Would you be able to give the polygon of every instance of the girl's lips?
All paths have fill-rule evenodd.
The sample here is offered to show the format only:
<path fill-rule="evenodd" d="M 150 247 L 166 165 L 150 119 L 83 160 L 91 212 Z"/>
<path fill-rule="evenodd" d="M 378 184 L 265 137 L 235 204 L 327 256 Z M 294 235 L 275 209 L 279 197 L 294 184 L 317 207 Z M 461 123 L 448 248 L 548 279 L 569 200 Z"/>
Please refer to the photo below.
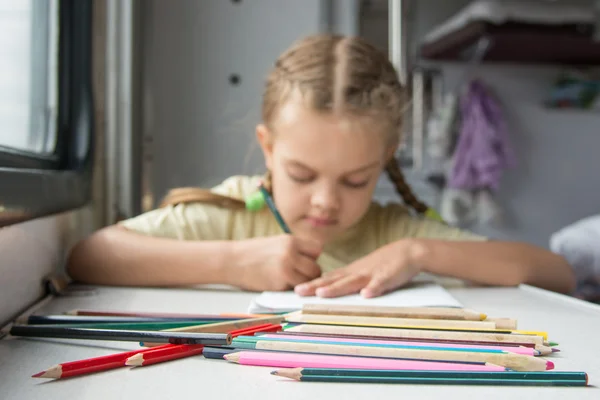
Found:
<path fill-rule="evenodd" d="M 309 223 L 310 224 L 316 227 L 330 226 L 335 224 L 337 220 L 333 219 L 324 218 L 312 217 L 309 216 L 305 218 Z"/>

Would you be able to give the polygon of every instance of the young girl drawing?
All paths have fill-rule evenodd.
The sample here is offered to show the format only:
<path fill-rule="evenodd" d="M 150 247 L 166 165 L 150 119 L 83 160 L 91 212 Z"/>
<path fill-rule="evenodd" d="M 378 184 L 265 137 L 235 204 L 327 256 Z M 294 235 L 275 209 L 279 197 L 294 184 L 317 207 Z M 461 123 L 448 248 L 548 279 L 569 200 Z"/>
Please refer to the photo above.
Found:
<path fill-rule="evenodd" d="M 68 260 L 68 271 L 75 280 L 91 283 L 116 285 L 161 286 L 225 283 L 249 290 L 284 290 L 294 288 L 298 294 L 330 297 L 359 292 L 368 297 L 376 296 L 405 284 L 421 272 L 454 277 L 486 285 L 512 285 L 527 283 L 559 292 L 570 292 L 574 287 L 574 278 L 570 267 L 563 258 L 546 250 L 522 243 L 491 241 L 471 233 L 452 228 L 425 216 L 428 208 L 415 197 L 405 182 L 394 154 L 399 142 L 406 97 L 393 67 L 385 55 L 361 39 L 327 35 L 316 35 L 301 40 L 281 55 L 269 75 L 263 95 L 262 122 L 255 131 L 264 155 L 267 172 L 263 177 L 234 176 L 209 191 L 191 188 L 176 189 L 169 193 L 160 208 L 98 231 L 75 246 Z M 285 234 L 268 208 L 251 211 L 245 208 L 245 199 L 254 195 L 261 180 L 270 192 L 292 234 Z M 371 199 L 381 172 L 387 173 L 405 204 L 378 205 Z"/>

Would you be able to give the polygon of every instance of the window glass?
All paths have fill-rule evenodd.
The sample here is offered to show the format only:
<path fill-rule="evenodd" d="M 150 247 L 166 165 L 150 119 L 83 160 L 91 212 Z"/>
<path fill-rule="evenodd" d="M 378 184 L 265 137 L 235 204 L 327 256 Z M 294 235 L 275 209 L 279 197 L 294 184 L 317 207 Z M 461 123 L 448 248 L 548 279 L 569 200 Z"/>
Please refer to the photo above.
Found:
<path fill-rule="evenodd" d="M 56 126 L 58 94 L 58 0 L 0 0 L 0 146 L 41 154 L 53 154 L 56 144 Z"/>

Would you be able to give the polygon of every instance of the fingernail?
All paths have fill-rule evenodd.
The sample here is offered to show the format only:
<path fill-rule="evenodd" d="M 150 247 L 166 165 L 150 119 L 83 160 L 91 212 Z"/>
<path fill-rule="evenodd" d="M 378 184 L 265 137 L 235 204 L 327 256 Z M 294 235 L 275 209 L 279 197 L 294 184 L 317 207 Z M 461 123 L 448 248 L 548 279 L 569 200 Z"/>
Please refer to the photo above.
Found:
<path fill-rule="evenodd" d="M 294 289 L 297 292 L 305 291 L 307 289 L 307 285 L 305 284 L 298 284 L 300 285 L 296 285 Z"/>
<path fill-rule="evenodd" d="M 327 293 L 327 289 L 325 288 L 317 288 L 315 292 L 316 296 L 321 297 L 325 296 Z"/>

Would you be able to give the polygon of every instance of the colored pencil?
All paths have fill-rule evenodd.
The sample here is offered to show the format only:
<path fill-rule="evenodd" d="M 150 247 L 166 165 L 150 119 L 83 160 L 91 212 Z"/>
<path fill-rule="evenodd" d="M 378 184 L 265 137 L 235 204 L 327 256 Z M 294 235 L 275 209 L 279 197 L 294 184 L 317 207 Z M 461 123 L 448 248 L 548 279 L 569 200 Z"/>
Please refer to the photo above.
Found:
<path fill-rule="evenodd" d="M 148 351 L 151 349 L 142 349 L 131 351 L 108 355 L 58 364 L 31 376 L 37 378 L 59 379 L 83 375 L 113 369 L 125 366 L 125 361 L 131 356 Z M 174 345 L 167 344 L 153 349 L 159 349 L 172 346 Z"/>
<path fill-rule="evenodd" d="M 583 372 L 522 373 L 516 372 L 457 372 L 435 371 L 400 371 L 346 370 L 299 368 L 272 371 L 272 375 L 285 377 L 299 381 L 328 382 L 385 383 L 428 384 L 492 385 L 541 386 L 586 386 L 588 382 L 587 374 Z"/>
<path fill-rule="evenodd" d="M 341 356 L 337 355 L 310 354 L 262 351 L 248 351 L 244 350 L 223 355 L 224 359 L 230 362 L 250 366 L 261 366 L 290 368 L 294 367 L 329 368 L 345 368 L 407 370 L 468 371 L 506 371 L 506 368 L 488 363 L 475 363 L 441 362 L 422 360 L 408 360 L 367 357 Z"/>
<path fill-rule="evenodd" d="M 468 352 L 504 354 L 506 351 L 502 349 L 489 349 L 467 348 L 451 347 L 419 346 L 410 346 L 399 344 L 391 344 L 375 343 L 364 341 L 340 341 L 335 339 L 325 340 L 295 339 L 279 338 L 262 337 L 240 337 L 232 339 L 232 345 L 242 347 L 249 343 L 254 344 L 261 341 L 271 341 L 289 343 L 306 343 L 325 344 L 345 346 L 345 345 L 352 346 L 372 347 L 379 348 L 402 349 L 431 350 Z"/>
<path fill-rule="evenodd" d="M 342 334 L 312 333 L 293 331 L 284 331 L 278 332 L 277 335 L 283 337 L 290 336 L 324 338 L 334 338 L 354 340 L 384 340 L 394 343 L 394 342 L 410 344 L 435 345 L 475 346 L 502 348 L 517 348 L 524 347 L 529 349 L 536 350 L 543 356 L 559 351 L 548 346 L 541 345 L 500 342 L 488 342 L 461 340 L 448 340 L 423 338 L 419 339 L 378 336 L 354 335 Z"/>
<path fill-rule="evenodd" d="M 176 345 L 166 348 L 155 348 L 131 356 L 125 361 L 125 365 L 137 367 L 150 365 L 196 355 L 202 354 L 204 346 L 202 345 Z"/>
<path fill-rule="evenodd" d="M 232 321 L 215 323 L 216 324 L 211 324 L 181 328 L 169 329 L 170 332 L 194 332 L 229 333 L 230 331 L 259 325 L 270 324 L 281 324 L 284 320 L 284 316 L 280 315 L 276 315 L 272 316 L 247 319 L 241 319 Z"/>
<path fill-rule="evenodd" d="M 228 313 L 210 314 L 173 313 L 165 312 L 154 312 L 132 311 L 128 312 L 124 311 L 102 310 L 96 310 L 74 309 L 65 313 L 66 315 L 81 316 L 101 316 L 124 317 L 136 317 L 159 318 L 172 318 L 195 319 L 206 319 L 223 317 L 228 318 L 245 319 L 269 316 L 262 314 Z"/>
<path fill-rule="evenodd" d="M 542 336 L 545 340 L 547 337 L 547 332 L 535 331 L 508 330 L 495 329 L 495 323 L 491 322 L 438 320 L 412 319 L 414 320 L 395 318 L 363 317 L 328 315 L 306 314 L 291 313 L 285 316 L 287 322 L 307 324 L 324 324 L 348 326 L 380 327 L 428 330 L 436 330 L 459 331 L 488 333 L 511 334 L 534 335 Z"/>
<path fill-rule="evenodd" d="M 178 344 L 202 344 L 227 345 L 231 343 L 231 335 L 219 333 L 195 333 L 183 332 L 149 331 L 115 330 L 101 329 L 90 329 L 46 326 L 22 325 L 14 325 L 10 330 L 10 334 L 14 336 L 54 338 L 95 340 L 120 341 L 138 341 L 151 340 L 156 342 Z"/>
<path fill-rule="evenodd" d="M 160 317 L 131 317 L 109 316 L 83 316 L 61 315 L 30 315 L 21 323 L 26 324 L 35 325 L 50 324 L 54 325 L 61 324 L 92 324 L 115 323 L 142 323 L 175 322 L 183 322 L 190 323 L 194 322 L 203 323 L 210 323 L 230 321 L 236 320 L 236 318 L 230 317 L 220 317 L 192 318 L 184 318 L 174 317 L 170 318 Z"/>
<path fill-rule="evenodd" d="M 156 331 L 168 330 L 169 329 L 193 326 L 206 325 L 214 323 L 214 322 L 191 321 L 193 322 L 178 321 L 180 322 L 147 322 L 137 323 L 133 322 L 129 323 L 95 323 L 73 324 L 65 324 L 49 325 L 51 324 L 35 325 L 36 326 L 59 327 L 79 328 L 96 329 L 127 330 Z"/>
<path fill-rule="evenodd" d="M 489 346 L 441 343 L 427 342 L 412 342 L 388 340 L 364 339 L 356 339 L 336 337 L 325 338 L 316 336 L 296 335 L 262 334 L 254 337 L 255 340 L 272 340 L 295 341 L 312 341 L 317 342 L 358 344 L 395 346 L 407 348 L 420 348 L 461 349 L 465 351 L 476 350 L 488 350 L 503 351 L 532 356 L 540 356 L 541 352 L 532 348 L 524 347 L 511 347 Z"/>
<path fill-rule="evenodd" d="M 156 353 L 153 352 L 149 353 L 145 352 L 143 354 L 136 355 L 127 361 L 130 363 L 127 365 L 137 365 L 137 366 L 154 364 L 175 359 L 191 356 L 203 353 L 203 349 L 197 348 L 193 349 L 189 347 L 181 347 L 177 349 L 167 348 L 169 349 L 161 349 Z M 231 332 L 230 334 L 232 338 L 242 335 L 251 335 L 257 332 L 277 332 L 281 330 L 281 326 L 273 324 L 266 324 L 257 326 L 239 329 Z M 152 346 L 150 350 L 155 349 Z"/>
<path fill-rule="evenodd" d="M 496 324 L 496 328 L 498 329 L 513 330 L 517 330 L 517 325 L 518 327 L 517 321 L 516 319 L 506 318 L 492 318 L 488 317 L 484 320 L 487 321 L 493 322 Z"/>
<path fill-rule="evenodd" d="M 554 363 L 540 358 L 505 352 L 501 353 L 436 350 L 429 350 L 398 348 L 390 348 L 332 344 L 293 342 L 264 341 L 255 342 L 239 342 L 234 345 L 237 347 L 246 346 L 246 348 L 253 348 L 259 350 L 271 350 L 343 355 L 361 355 L 371 357 L 440 361 L 463 362 L 487 362 L 518 371 L 542 371 L 554 369 Z"/>
<path fill-rule="evenodd" d="M 283 219 L 276 206 L 275 205 L 274 201 L 269 193 L 263 185 L 261 184 L 259 188 L 268 207 L 275 218 L 280 227 L 285 233 L 290 234 L 291 232 L 289 228 Z"/>
<path fill-rule="evenodd" d="M 303 314 L 338 315 L 357 316 L 389 317 L 396 318 L 436 319 L 447 320 L 456 320 L 483 321 L 487 318 L 486 314 L 463 308 L 429 307 L 404 307 L 382 306 L 331 305 L 324 304 L 303 304 L 302 311 Z"/>
<path fill-rule="evenodd" d="M 526 344 L 537 345 L 535 344 L 544 345 L 544 337 L 533 335 L 506 334 L 477 332 L 451 331 L 420 329 L 384 328 L 335 325 L 311 324 L 298 324 L 300 325 L 284 326 L 285 331 L 309 333 L 350 334 L 377 337 L 391 337 L 407 339 L 419 339 L 454 340 L 488 342 L 504 342 L 522 345 Z"/>

